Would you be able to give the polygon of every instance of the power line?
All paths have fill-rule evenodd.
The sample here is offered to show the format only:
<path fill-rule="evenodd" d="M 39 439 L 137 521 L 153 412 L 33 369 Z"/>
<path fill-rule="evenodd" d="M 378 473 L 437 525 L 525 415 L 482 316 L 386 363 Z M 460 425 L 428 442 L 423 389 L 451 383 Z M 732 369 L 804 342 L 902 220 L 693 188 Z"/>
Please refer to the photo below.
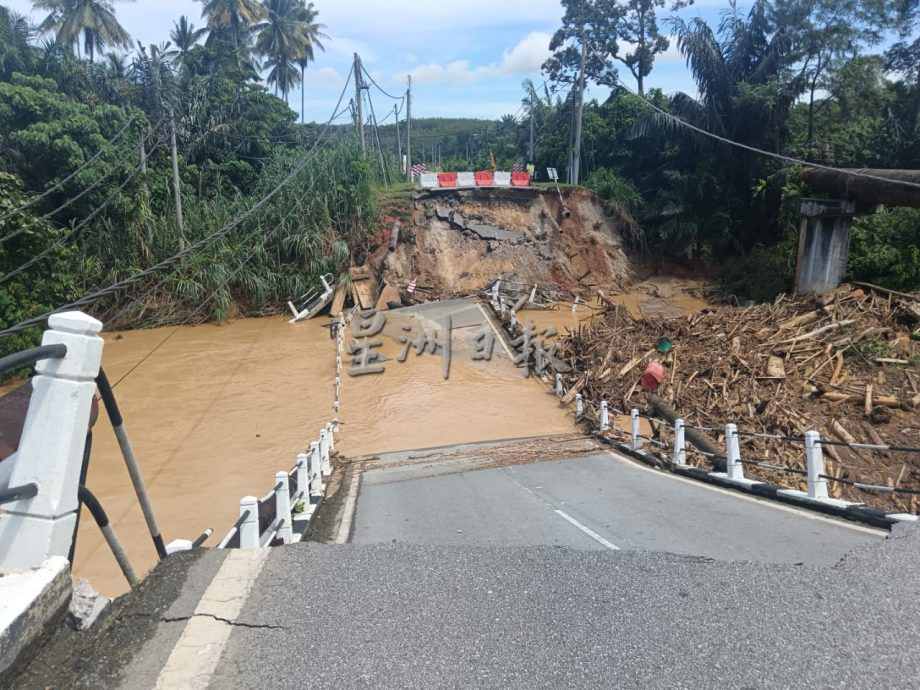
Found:
<path fill-rule="evenodd" d="M 790 156 L 768 151 L 723 137 L 696 126 L 660 108 L 650 101 L 636 93 L 617 77 L 617 81 L 626 92 L 641 101 L 651 109 L 678 125 L 715 140 L 750 152 L 791 164 L 814 168 L 858 178 L 862 178 L 885 183 L 920 189 L 920 183 L 894 179 L 853 170 L 845 169 L 807 161 Z"/>
<path fill-rule="evenodd" d="M 114 143 L 126 132 L 135 119 L 133 115 L 113 138 L 107 141 L 91 158 L 86 161 L 69 175 L 52 187 L 41 194 L 32 198 L 27 202 L 19 207 L 8 212 L 0 217 L 0 224 L 23 210 L 36 203 L 59 189 L 94 162 Z"/>
<path fill-rule="evenodd" d="M 0 278 L 0 285 L 23 272 L 71 239 L 84 227 L 103 211 L 124 189 L 140 171 L 140 166 L 132 171 L 111 195 L 89 215 L 67 233 L 41 252 Z M 151 150 L 155 150 L 162 142 L 161 138 Z"/>
<path fill-rule="evenodd" d="M 142 302 L 161 288 L 175 276 L 182 268 L 182 264 L 176 264 L 172 270 L 165 275 L 156 283 L 150 287 L 141 294 L 135 297 L 131 298 L 129 302 L 113 315 L 105 319 L 110 323 L 115 323 L 135 305 Z M 251 234 L 241 239 L 245 240 L 254 237 L 262 226 L 258 226 Z M 301 204 L 300 199 L 296 199 L 296 208 L 301 208 Z M 328 168 L 328 163 L 325 169 Z M 289 217 L 290 213 L 285 218 Z"/>
<path fill-rule="evenodd" d="M 252 259 L 260 249 L 260 245 L 256 244 L 237 268 L 211 293 L 200 303 L 196 309 L 192 312 L 158 343 L 112 385 L 113 389 L 132 374 L 179 332 L 181 328 L 191 322 L 193 318 L 201 312 L 207 304 L 217 296 L 243 269 Z M 281 220 L 281 223 L 285 221 L 301 207 L 300 199 L 295 199 L 295 203 Z M 311 190 L 316 183 L 317 179 L 315 176 L 305 192 Z M 327 170 L 330 164 L 328 161 L 323 171 Z"/>
<path fill-rule="evenodd" d="M 70 206 L 105 181 L 119 170 L 117 166 L 127 160 L 131 156 L 125 156 L 113 163 L 111 168 L 103 175 L 75 196 L 69 199 L 59 207 L 33 220 L 9 234 L 0 238 L 0 245 L 23 234 L 31 228 L 42 222 L 48 220 L 64 209 Z M 145 144 L 152 137 L 152 133 L 143 139 Z M 150 153 L 162 142 L 162 137 L 154 146 Z"/>
<path fill-rule="evenodd" d="M 377 89 L 386 96 L 394 100 L 405 100 L 405 93 L 401 96 L 395 96 L 389 93 L 380 86 L 374 79 L 362 64 L 362 70 L 364 74 Z"/>
<path fill-rule="evenodd" d="M 16 333 L 43 322 L 47 317 L 64 309 L 70 309 L 91 303 L 104 296 L 134 283 L 211 244 L 221 237 L 225 236 L 244 222 L 278 193 L 298 174 L 307 166 L 319 144 L 318 139 L 303 161 L 271 190 L 252 206 L 222 228 L 174 255 L 146 269 L 113 284 L 92 293 L 72 303 L 21 322 L 0 332 L 0 337 Z M 324 132 L 330 128 L 334 120 L 340 115 L 339 110 L 355 71 L 351 69 L 332 116 L 324 125 Z"/>

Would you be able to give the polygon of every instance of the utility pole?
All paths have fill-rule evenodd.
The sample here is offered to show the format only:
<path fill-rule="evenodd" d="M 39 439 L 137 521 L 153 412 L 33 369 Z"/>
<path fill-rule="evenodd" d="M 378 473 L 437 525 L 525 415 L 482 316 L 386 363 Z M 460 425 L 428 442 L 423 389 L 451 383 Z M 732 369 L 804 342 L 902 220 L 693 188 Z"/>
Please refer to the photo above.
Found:
<path fill-rule="evenodd" d="M 534 162 L 535 146 L 535 140 L 534 105 L 534 95 L 533 90 L 531 90 L 530 97 L 530 130 L 529 153 L 529 158 L 528 163 L 532 164 Z"/>
<path fill-rule="evenodd" d="M 585 81 L 585 74 L 587 51 L 587 44 L 583 34 L 581 38 L 582 44 L 578 89 L 578 94 L 577 113 L 575 127 L 575 139 L 573 151 L 572 170 L 572 177 L 571 184 L 578 185 L 580 178 L 580 168 L 583 112 Z"/>
<path fill-rule="evenodd" d="M 412 95 L 411 91 L 412 87 L 412 78 L 410 74 L 408 77 L 407 102 L 406 100 L 407 108 L 407 154 L 407 179 L 412 182 L 412 162 L 411 139 L 411 111 Z"/>
<path fill-rule="evenodd" d="M 394 117 L 396 125 L 397 147 L 397 159 L 401 167 L 403 163 L 401 141 L 401 137 L 400 126 L 398 118 L 398 107 L 394 104 Z"/>
<path fill-rule="evenodd" d="M 175 204 L 179 237 L 179 250 L 184 252 L 185 246 L 184 223 L 178 161 L 176 131 L 174 112 L 170 109 L 170 136 Z"/>
<path fill-rule="evenodd" d="M 356 105 L 356 114 L 357 126 L 362 155 L 366 157 L 366 147 L 363 112 L 363 96 L 362 92 L 363 86 L 362 69 L 362 65 L 360 57 L 357 53 L 354 53 L 354 67 L 356 95 L 355 97 Z"/>
<path fill-rule="evenodd" d="M 141 178 L 142 196 L 146 207 L 149 209 L 150 202 L 149 195 L 149 189 L 147 179 L 147 154 L 145 144 L 147 130 L 145 128 L 139 139 L 140 167 Z M 153 238 L 153 231 L 152 224 L 148 223 L 147 228 L 146 237 L 148 249 L 152 246 Z"/>

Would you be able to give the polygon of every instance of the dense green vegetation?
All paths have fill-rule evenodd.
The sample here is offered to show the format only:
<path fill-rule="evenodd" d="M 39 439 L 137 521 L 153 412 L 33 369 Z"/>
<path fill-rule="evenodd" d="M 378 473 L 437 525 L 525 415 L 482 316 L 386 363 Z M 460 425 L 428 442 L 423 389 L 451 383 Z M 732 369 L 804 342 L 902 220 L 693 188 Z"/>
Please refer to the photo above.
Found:
<path fill-rule="evenodd" d="M 207 27 L 197 28 L 186 17 L 177 18 L 170 41 L 125 52 L 131 42 L 115 16 L 113 3 L 101 0 L 42 0 L 34 5 L 49 12 L 40 31 L 7 9 L 0 7 L 0 328 L 11 326 L 148 270 L 190 248 L 195 250 L 87 307 L 112 325 L 139 326 L 226 317 L 234 308 L 252 314 L 306 292 L 323 272 L 340 272 L 363 244 L 374 217 L 373 172 L 341 127 L 297 124 L 298 116 L 286 103 L 325 37 L 315 9 L 300 0 L 208 0 L 202 4 Z M 170 142 L 174 125 L 182 205 L 181 225 L 175 201 Z M 2 353 L 19 348 L 38 337 L 39 327 L 0 340 Z M 263 85 L 256 61 L 265 69 Z"/>
<path fill-rule="evenodd" d="M 749 147 L 838 167 L 920 168 L 920 4 L 915 0 L 762 0 L 744 4 L 726 1 L 720 23 L 711 26 L 701 19 L 662 19 L 663 0 L 562 0 L 563 22 L 551 45 L 556 51 L 544 67 L 549 82 L 537 88 L 528 80 L 519 117 L 507 116 L 490 127 L 488 147 L 477 146 L 476 128 L 441 138 L 443 164 L 466 165 L 465 145 L 472 140 L 472 164 L 485 166 L 490 148 L 501 166 L 527 158 L 531 120 L 536 130 L 535 162 L 539 171 L 554 166 L 568 180 L 578 106 L 577 95 L 583 45 L 586 81 L 611 87 L 609 99 L 584 103 L 580 181 L 600 194 L 613 212 L 628 212 L 638 223 L 637 247 L 651 255 L 690 260 L 720 271 L 728 288 L 741 296 L 765 299 L 792 287 L 797 240 L 799 199 L 810 194 L 797 180 L 797 169 L 780 161 L 713 140 L 687 128 L 683 122 Z M 917 250 L 919 211 L 895 208 L 855 220 L 850 277 L 903 289 L 920 289 Z M 644 88 L 657 55 L 667 49 L 673 40 L 693 74 L 695 88 L 671 95 Z M 650 104 L 682 121 L 654 112 Z M 667 3 L 670 10 L 687 3 Z"/>
<path fill-rule="evenodd" d="M 358 153 L 346 106 L 333 126 L 302 123 L 307 90 L 300 88 L 301 103 L 289 103 L 326 37 L 314 6 L 302 0 L 200 0 L 205 26 L 178 16 L 167 42 L 136 47 L 117 20 L 117 0 L 35 0 L 47 17 L 38 28 L 0 6 L 0 330 L 125 280 L 131 281 L 85 306 L 113 325 L 140 326 L 225 317 L 236 310 L 254 314 L 307 291 L 319 275 L 364 259 L 375 224 L 375 185 L 400 178 L 397 162 L 406 131 L 389 124 L 379 128 L 383 166 L 372 138 L 366 159 Z M 543 85 L 525 82 L 521 108 L 497 121 L 434 119 L 413 122 L 413 160 L 452 169 L 506 168 L 532 158 L 539 170 L 555 166 L 565 180 L 571 174 L 577 115 L 581 111 L 580 182 L 597 191 L 612 212 L 627 220 L 637 249 L 650 255 L 677 258 L 720 270 L 727 288 L 744 298 L 766 299 L 791 286 L 797 242 L 798 203 L 808 194 L 792 165 L 700 135 L 685 123 L 747 146 L 840 167 L 920 168 L 920 0 L 757 0 L 743 8 L 729 0 L 718 26 L 666 17 L 667 10 L 687 5 L 683 0 L 562 0 L 563 23 L 554 38 Z M 891 208 L 856 220 L 849 271 L 853 278 L 907 290 L 920 288 L 920 210 Z M 655 61 L 673 40 L 690 68 L 696 88 L 668 96 L 647 86 Z M 610 88 L 609 99 L 578 104 L 580 75 Z M 34 342 L 39 327 L 0 339 L 0 353 Z M 177 209 L 170 147 L 174 129 L 182 219 Z"/>

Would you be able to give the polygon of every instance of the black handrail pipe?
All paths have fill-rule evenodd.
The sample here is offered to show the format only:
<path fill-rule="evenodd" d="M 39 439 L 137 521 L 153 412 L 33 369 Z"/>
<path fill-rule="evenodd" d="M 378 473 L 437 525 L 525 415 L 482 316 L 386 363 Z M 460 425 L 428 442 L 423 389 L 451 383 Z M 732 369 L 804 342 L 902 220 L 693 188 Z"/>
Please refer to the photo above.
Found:
<path fill-rule="evenodd" d="M 25 367 L 31 366 L 40 361 L 46 359 L 61 359 L 65 357 L 67 353 L 67 348 L 65 344 L 55 344 L 35 347 L 9 355 L 0 359 L 0 375 L 21 369 Z"/>

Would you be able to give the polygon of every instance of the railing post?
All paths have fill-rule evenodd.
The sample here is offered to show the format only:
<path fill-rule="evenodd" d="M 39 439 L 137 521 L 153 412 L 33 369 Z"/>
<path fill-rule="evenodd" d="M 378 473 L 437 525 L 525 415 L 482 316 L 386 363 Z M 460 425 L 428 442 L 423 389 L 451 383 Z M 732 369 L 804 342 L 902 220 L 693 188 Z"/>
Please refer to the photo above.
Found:
<path fill-rule="evenodd" d="M 329 447 L 328 434 L 327 429 L 325 428 L 320 431 L 319 439 L 321 460 L 321 469 L 324 479 L 331 476 L 331 471 Z"/>
<path fill-rule="evenodd" d="M 258 498 L 251 496 L 246 496 L 240 500 L 240 515 L 241 519 L 248 511 L 248 516 L 242 520 L 239 528 L 240 544 L 240 549 L 260 549 L 259 519 L 258 512 Z"/>
<path fill-rule="evenodd" d="M 584 416 L 584 402 L 582 394 L 576 394 L 576 400 L 575 398 L 576 406 L 576 417 L 580 418 Z"/>
<path fill-rule="evenodd" d="M 276 472 L 276 484 L 281 483 L 280 487 L 276 492 L 276 519 L 284 521 L 282 526 L 279 528 L 276 536 L 281 539 L 286 544 L 291 544 L 293 532 L 292 528 L 291 505 L 288 478 L 288 474 L 283 471 Z"/>
<path fill-rule="evenodd" d="M 301 453 L 297 455 L 296 474 L 298 490 L 297 499 L 308 499 L 310 491 L 309 480 L 309 457 L 307 453 Z"/>
<path fill-rule="evenodd" d="M 631 449 L 638 452 L 642 447 L 642 440 L 640 437 L 641 430 L 640 421 L 640 414 L 638 409 L 634 408 L 631 411 Z"/>
<path fill-rule="evenodd" d="M 329 421 L 326 426 L 328 448 L 329 448 L 330 453 L 335 450 L 334 428 L 334 424 Z"/>
<path fill-rule="evenodd" d="M 562 398 L 564 395 L 564 387 L 562 375 L 557 372 L 555 382 L 555 392 L 557 397 Z"/>
<path fill-rule="evenodd" d="M 322 476 L 321 465 L 321 455 L 319 442 L 312 442 L 310 448 L 310 478 L 311 476 L 310 491 L 311 495 L 316 496 L 322 496 L 324 492 L 325 488 Z"/>
<path fill-rule="evenodd" d="M 820 435 L 817 431 L 812 430 L 805 433 L 805 440 L 807 463 L 807 490 L 809 498 L 822 499 L 828 499 L 827 480 L 822 477 L 825 471 Z"/>
<path fill-rule="evenodd" d="M 686 466 L 685 431 L 685 423 L 683 419 L 677 418 L 674 424 L 674 437 L 673 462 L 677 465 L 682 466 Z"/>
<path fill-rule="evenodd" d="M 726 461 L 726 473 L 729 479 L 744 479 L 743 465 L 741 464 L 740 445 L 736 424 L 728 423 L 725 427 Z"/>
<path fill-rule="evenodd" d="M 610 429 L 608 406 L 608 404 L 606 400 L 601 401 L 600 408 L 600 431 L 606 431 Z"/>
<path fill-rule="evenodd" d="M 42 341 L 43 345 L 64 344 L 68 350 L 64 358 L 42 360 L 36 364 L 36 375 L 32 379 L 32 393 L 17 453 L 3 464 L 13 463 L 8 485 L 12 487 L 39 484 L 37 496 L 3 505 L 5 512 L 0 518 L 0 567 L 20 569 L 39 566 L 51 556 L 68 556 L 74 537 L 78 508 L 78 487 L 91 410 L 104 343 L 98 335 L 102 328 L 101 322 L 81 312 L 75 311 L 52 315 Z"/>

